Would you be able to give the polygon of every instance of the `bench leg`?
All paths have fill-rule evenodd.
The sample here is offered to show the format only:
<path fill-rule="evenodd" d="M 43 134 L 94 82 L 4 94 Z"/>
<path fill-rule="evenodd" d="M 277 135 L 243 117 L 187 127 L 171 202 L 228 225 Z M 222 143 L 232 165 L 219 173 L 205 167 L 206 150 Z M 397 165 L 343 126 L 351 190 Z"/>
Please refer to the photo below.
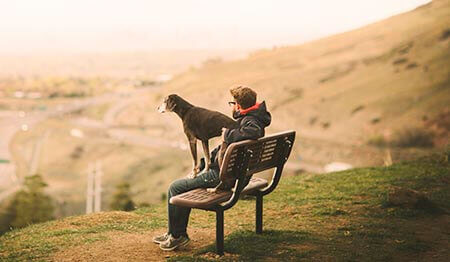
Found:
<path fill-rule="evenodd" d="M 256 197 L 256 232 L 257 234 L 261 234 L 262 232 L 263 224 L 263 195 L 261 194 L 257 194 Z"/>
<path fill-rule="evenodd" d="M 223 256 L 224 254 L 224 211 L 222 210 L 217 210 L 216 213 L 216 251 L 218 255 Z"/>

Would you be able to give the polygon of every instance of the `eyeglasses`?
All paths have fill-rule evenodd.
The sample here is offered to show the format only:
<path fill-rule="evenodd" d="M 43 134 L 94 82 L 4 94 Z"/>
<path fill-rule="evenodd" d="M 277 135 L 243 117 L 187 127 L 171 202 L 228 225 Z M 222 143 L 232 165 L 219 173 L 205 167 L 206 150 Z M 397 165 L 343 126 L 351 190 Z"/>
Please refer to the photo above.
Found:
<path fill-rule="evenodd" d="M 231 101 L 227 103 L 230 105 L 228 106 L 232 106 L 236 105 L 236 102 L 232 101 Z"/>

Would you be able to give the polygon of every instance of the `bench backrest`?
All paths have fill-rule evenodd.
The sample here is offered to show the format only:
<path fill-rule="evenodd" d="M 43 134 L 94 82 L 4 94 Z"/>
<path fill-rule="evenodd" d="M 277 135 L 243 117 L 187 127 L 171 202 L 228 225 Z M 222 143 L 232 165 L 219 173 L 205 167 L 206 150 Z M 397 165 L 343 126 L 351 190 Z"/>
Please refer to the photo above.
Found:
<path fill-rule="evenodd" d="M 255 140 L 246 140 L 231 144 L 226 150 L 220 172 L 220 179 L 224 181 L 237 178 L 243 174 L 249 176 L 262 171 L 276 167 L 282 167 L 289 157 L 295 138 L 295 131 L 287 131 L 274 134 Z"/>

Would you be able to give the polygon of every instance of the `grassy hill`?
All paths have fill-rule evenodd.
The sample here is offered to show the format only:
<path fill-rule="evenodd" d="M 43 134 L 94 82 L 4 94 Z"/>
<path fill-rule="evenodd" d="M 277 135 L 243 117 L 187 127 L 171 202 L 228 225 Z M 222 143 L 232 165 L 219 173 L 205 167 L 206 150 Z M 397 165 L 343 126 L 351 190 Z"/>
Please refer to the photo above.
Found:
<path fill-rule="evenodd" d="M 450 21 L 448 17 L 450 10 L 450 2 L 445 0 L 436 0 L 431 3 L 410 12 L 395 16 L 359 29 L 296 46 L 278 47 L 253 53 L 246 59 L 229 62 L 210 63 L 200 68 L 191 70 L 179 75 L 167 85 L 165 93 L 177 93 L 197 104 L 227 112 L 228 88 L 234 84 L 245 84 L 257 89 L 261 100 L 266 100 L 269 109 L 273 114 L 273 123 L 272 127 L 275 131 L 295 128 L 304 136 L 332 141 L 355 144 L 365 144 L 376 136 L 388 140 L 394 138 L 396 134 L 410 128 L 433 129 L 429 120 L 448 121 L 449 117 L 450 91 L 450 55 L 449 40 Z M 445 126 L 447 139 L 449 127 L 447 122 Z"/>
<path fill-rule="evenodd" d="M 219 259 L 225 261 L 243 260 L 248 261 L 268 260 L 349 261 L 443 261 L 450 256 L 448 245 L 450 238 L 450 185 L 450 168 L 448 160 L 450 151 L 410 162 L 399 163 L 389 167 L 363 168 L 335 173 L 317 175 L 311 174 L 285 174 L 277 190 L 264 199 L 264 232 L 261 236 L 254 233 L 254 199 L 243 199 L 234 207 L 225 213 L 225 256 Z M 177 252 L 166 253 L 150 242 L 152 236 L 164 232 L 167 223 L 166 206 L 162 203 L 130 213 L 120 212 L 107 212 L 66 218 L 11 231 L 0 237 L 0 261 L 30 260 L 69 261 L 121 261 L 125 260 L 151 261 L 168 259 L 174 261 L 207 261 L 216 259 L 213 253 L 214 243 L 215 218 L 213 213 L 197 210 L 192 211 L 188 233 L 193 240 L 190 245 Z M 399 188 L 413 190 L 427 199 L 415 202 L 403 197 Z"/>

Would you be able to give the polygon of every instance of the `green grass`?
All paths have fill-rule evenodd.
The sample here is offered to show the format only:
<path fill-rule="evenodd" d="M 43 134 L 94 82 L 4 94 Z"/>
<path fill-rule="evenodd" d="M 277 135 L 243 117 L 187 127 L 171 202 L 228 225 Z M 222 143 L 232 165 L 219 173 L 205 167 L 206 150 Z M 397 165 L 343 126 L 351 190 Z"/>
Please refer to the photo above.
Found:
<path fill-rule="evenodd" d="M 64 219 L 39 224 L 31 225 L 25 228 L 9 232 L 1 237 L 0 248 L 0 261 L 37 260 L 47 258 L 52 252 L 56 252 L 65 248 L 101 241 L 105 241 L 109 237 L 104 233 L 109 233 L 117 231 L 126 232 L 145 232 L 152 229 L 163 227 L 166 223 L 161 212 L 157 211 L 155 207 L 149 207 L 140 209 L 134 213 L 116 212 L 110 212 L 74 217 L 68 217 Z"/>
<path fill-rule="evenodd" d="M 254 201 L 250 198 L 243 199 L 234 207 L 225 213 L 225 231 L 230 232 L 225 239 L 225 257 L 218 258 L 222 261 L 260 261 L 264 260 L 291 261 L 305 260 L 310 261 L 381 261 L 404 260 L 426 260 L 435 257 L 445 257 L 448 253 L 445 243 L 449 241 L 448 220 L 450 192 L 449 182 L 450 170 L 448 160 L 449 150 L 443 153 L 414 161 L 397 164 L 390 167 L 372 167 L 319 175 L 309 174 L 294 174 L 283 178 L 278 188 L 264 199 L 264 233 L 260 235 L 254 234 Z M 148 234 L 154 230 L 164 230 L 167 222 L 165 204 L 159 204 L 146 208 L 142 208 L 130 213 L 118 212 L 109 212 L 85 216 L 71 217 L 56 221 L 34 225 L 18 230 L 14 230 L 0 237 L 0 260 L 12 261 L 21 260 L 45 260 L 54 253 L 70 247 L 92 244 L 99 241 L 106 241 L 116 232 Z M 443 212 L 431 212 L 425 208 L 408 208 L 386 205 L 387 192 L 394 186 L 412 189 L 422 192 Z M 211 255 L 215 248 L 215 242 L 210 242 L 199 249 L 180 255 L 174 254 L 169 261 L 208 261 L 218 259 Z M 190 229 L 210 229 L 210 234 L 214 235 L 214 213 L 197 210 L 193 210 L 190 221 Z"/>

